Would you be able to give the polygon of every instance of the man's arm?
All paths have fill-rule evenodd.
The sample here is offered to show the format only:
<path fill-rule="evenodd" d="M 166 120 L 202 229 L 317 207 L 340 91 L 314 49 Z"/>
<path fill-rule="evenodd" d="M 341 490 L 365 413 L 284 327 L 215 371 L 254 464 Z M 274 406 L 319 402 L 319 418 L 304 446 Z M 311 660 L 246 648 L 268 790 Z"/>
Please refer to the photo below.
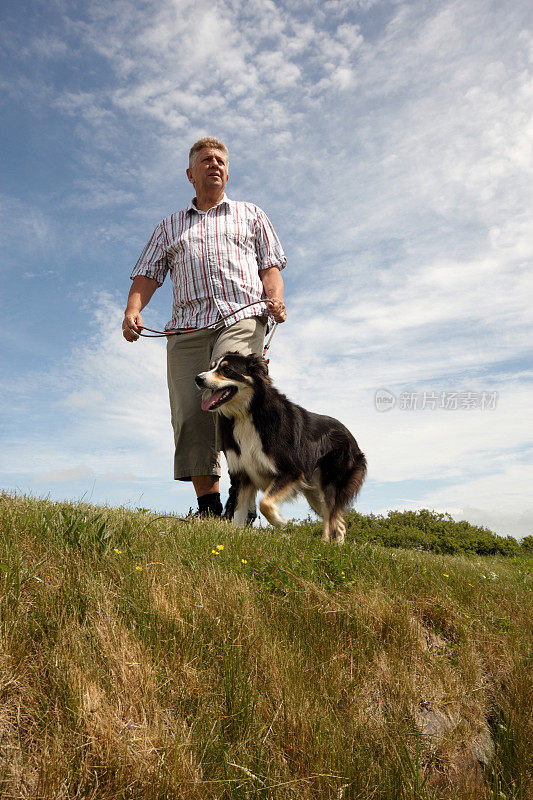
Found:
<path fill-rule="evenodd" d="M 140 312 L 149 302 L 159 284 L 157 280 L 142 275 L 138 275 L 133 279 L 128 298 L 122 328 L 123 335 L 126 340 L 130 342 L 136 341 L 139 337 L 139 333 L 142 328 L 143 324 L 142 318 Z"/>
<path fill-rule="evenodd" d="M 284 322 L 286 319 L 286 309 L 283 300 L 284 284 L 280 270 L 276 267 L 271 267 L 267 269 L 259 271 L 259 275 L 264 287 L 265 292 L 269 299 L 268 306 L 276 322 Z"/>

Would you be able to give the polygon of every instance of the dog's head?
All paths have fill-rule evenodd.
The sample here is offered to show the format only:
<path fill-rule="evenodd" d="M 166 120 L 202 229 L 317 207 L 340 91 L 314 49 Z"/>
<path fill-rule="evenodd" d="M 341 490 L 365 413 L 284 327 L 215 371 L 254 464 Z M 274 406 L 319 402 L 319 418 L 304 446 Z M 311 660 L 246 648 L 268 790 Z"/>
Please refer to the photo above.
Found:
<path fill-rule="evenodd" d="M 256 387 L 263 383 L 270 383 L 266 359 L 253 354 L 245 356 L 235 352 L 228 352 L 218 359 L 212 362 L 208 371 L 198 374 L 195 379 L 197 386 L 204 390 L 202 405 L 202 409 L 206 411 L 214 411 L 219 409 L 227 416 L 233 416 L 241 411 L 245 411 L 248 407 Z"/>

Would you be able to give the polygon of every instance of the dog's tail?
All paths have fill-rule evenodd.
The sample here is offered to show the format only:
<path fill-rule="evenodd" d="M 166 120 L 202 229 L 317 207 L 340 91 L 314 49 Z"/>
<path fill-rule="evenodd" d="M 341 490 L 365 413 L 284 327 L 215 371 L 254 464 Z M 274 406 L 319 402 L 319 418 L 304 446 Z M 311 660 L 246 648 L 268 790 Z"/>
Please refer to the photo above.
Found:
<path fill-rule="evenodd" d="M 346 508 L 350 504 L 355 501 L 367 474 L 367 462 L 364 454 L 361 451 L 355 458 L 355 462 L 340 493 L 337 501 L 338 506 Z"/>

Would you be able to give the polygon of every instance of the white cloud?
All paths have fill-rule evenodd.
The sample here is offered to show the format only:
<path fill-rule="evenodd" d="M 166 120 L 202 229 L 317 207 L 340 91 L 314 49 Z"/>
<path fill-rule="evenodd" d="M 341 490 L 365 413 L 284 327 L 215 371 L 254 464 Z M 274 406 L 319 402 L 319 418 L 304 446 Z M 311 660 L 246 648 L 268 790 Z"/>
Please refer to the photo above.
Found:
<path fill-rule="evenodd" d="M 55 239 L 55 224 L 50 213 L 34 204 L 3 193 L 0 197 L 1 216 L 2 222 L 0 229 L 0 241 L 4 248 L 2 263 L 6 268 L 6 248 L 11 246 L 17 257 L 17 267 L 20 267 L 21 260 L 27 263 L 27 259 L 32 256 L 39 258 Z"/>
<path fill-rule="evenodd" d="M 94 408 L 105 402 L 105 395 L 102 391 L 90 388 L 86 389 L 73 391 L 66 395 L 63 400 L 63 404 L 70 409 Z"/>
<path fill-rule="evenodd" d="M 533 535 L 533 508 L 528 508 L 521 512 L 517 512 L 512 509 L 506 513 L 501 511 L 493 511 L 486 508 L 476 508 L 465 504 L 461 511 L 455 514 L 450 512 L 457 520 L 466 520 L 474 524 L 486 527 L 493 531 L 498 532 L 502 535 L 510 535 L 518 539 Z"/>
<path fill-rule="evenodd" d="M 360 369 L 357 357 L 348 360 L 326 340 L 311 354 L 304 325 L 279 328 L 272 345 L 271 371 L 278 387 L 294 400 L 311 409 L 339 417 L 353 432 L 369 459 L 369 481 L 392 488 L 401 482 L 433 481 L 441 487 L 425 490 L 404 507 L 456 508 L 471 506 L 511 520 L 528 499 L 531 475 L 520 456 L 529 414 L 529 395 L 519 383 L 506 382 L 494 410 L 433 410 L 377 412 L 374 405 L 376 370 L 367 365 Z M 97 298 L 94 317 L 95 334 L 68 360 L 68 385 L 77 387 L 56 397 L 57 413 L 62 416 L 61 429 L 52 442 L 36 436 L 32 446 L 34 467 L 39 473 L 38 481 L 60 482 L 92 477 L 108 481 L 122 474 L 148 488 L 152 480 L 171 482 L 172 452 L 167 393 L 165 382 L 164 347 L 159 341 L 142 340 L 130 346 L 120 338 L 120 308 L 105 294 Z M 403 355 L 402 360 L 381 362 L 380 380 L 388 387 L 410 366 Z M 420 364 L 418 378 L 426 390 L 432 366 L 427 360 Z M 444 387 L 448 390 L 483 387 L 482 378 L 476 387 L 454 383 Z M 182 502 L 190 504 L 190 490 L 180 485 Z M 27 462 L 20 452 L 19 470 L 27 471 Z M 54 376 L 52 383 L 66 386 L 66 379 Z M 67 466 L 77 461 L 84 466 Z M 11 457 L 13 469 L 18 459 Z M 295 512 L 307 513 L 303 507 Z"/>
<path fill-rule="evenodd" d="M 49 269 L 47 270 L 43 270 L 39 272 L 25 272 L 21 274 L 23 279 L 48 278 L 49 278 L 57 274 L 56 270 Z"/>
<path fill-rule="evenodd" d="M 81 465 L 79 466 L 66 469 L 53 470 L 37 475 L 35 479 L 37 483 L 44 482 L 51 482 L 58 483 L 76 481 L 87 478 L 92 478 L 94 474 L 93 470 L 86 466 Z"/>
<path fill-rule="evenodd" d="M 507 516 L 528 506 L 525 468 L 517 463 L 526 443 L 528 374 L 523 364 L 529 345 L 532 239 L 530 222 L 533 199 L 533 82 L 530 75 L 532 37 L 526 32 L 528 3 L 499 6 L 487 0 L 437 3 L 328 0 L 324 4 L 262 0 L 252 4 L 164 0 L 147 11 L 134 0 L 91 3 L 83 23 L 65 6 L 65 40 L 88 60 L 96 54 L 107 63 L 101 85 L 80 82 L 61 93 L 47 82 L 11 80 L 10 86 L 20 102 L 51 104 L 74 128 L 79 151 L 69 154 L 79 173 L 62 197 L 63 209 L 89 211 L 99 218 L 93 229 L 59 226 L 47 205 L 9 200 L 10 219 L 29 220 L 27 248 L 36 254 L 59 235 L 130 244 L 148 235 L 160 212 L 188 191 L 183 175 L 187 151 L 193 138 L 211 132 L 228 141 L 232 152 L 230 194 L 262 204 L 280 232 L 290 260 L 286 274 L 289 320 L 273 341 L 272 370 L 282 389 L 305 405 L 337 415 L 347 422 L 369 452 L 372 481 L 390 485 L 441 477 L 441 488 L 414 499 L 444 508 L 487 508 Z M 58 406 L 68 425 L 55 443 L 37 440 L 36 469 L 67 470 L 82 462 L 96 475 L 141 472 L 163 481 L 169 473 L 171 447 L 162 345 L 151 341 L 128 348 L 120 339 L 118 305 L 100 296 L 97 318 L 101 329 L 69 361 L 70 377 Z M 373 408 L 373 393 L 380 385 L 397 393 L 409 389 L 498 389 L 501 399 L 495 412 L 439 414 L 395 411 L 381 416 Z M 28 46 L 39 60 L 48 35 L 29 41 Z"/>

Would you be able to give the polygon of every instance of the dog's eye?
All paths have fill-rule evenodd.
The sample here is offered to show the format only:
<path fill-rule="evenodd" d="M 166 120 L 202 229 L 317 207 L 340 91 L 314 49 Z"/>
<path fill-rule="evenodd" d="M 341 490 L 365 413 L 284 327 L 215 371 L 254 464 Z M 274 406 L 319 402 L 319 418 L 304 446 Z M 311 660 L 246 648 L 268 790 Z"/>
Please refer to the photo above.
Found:
<path fill-rule="evenodd" d="M 209 366 L 209 369 L 212 370 L 215 366 L 216 362 L 214 361 L 212 361 Z"/>
<path fill-rule="evenodd" d="M 236 380 L 241 380 L 242 376 L 227 362 L 224 362 L 218 366 L 218 372 L 225 377 L 229 379 Z"/>

